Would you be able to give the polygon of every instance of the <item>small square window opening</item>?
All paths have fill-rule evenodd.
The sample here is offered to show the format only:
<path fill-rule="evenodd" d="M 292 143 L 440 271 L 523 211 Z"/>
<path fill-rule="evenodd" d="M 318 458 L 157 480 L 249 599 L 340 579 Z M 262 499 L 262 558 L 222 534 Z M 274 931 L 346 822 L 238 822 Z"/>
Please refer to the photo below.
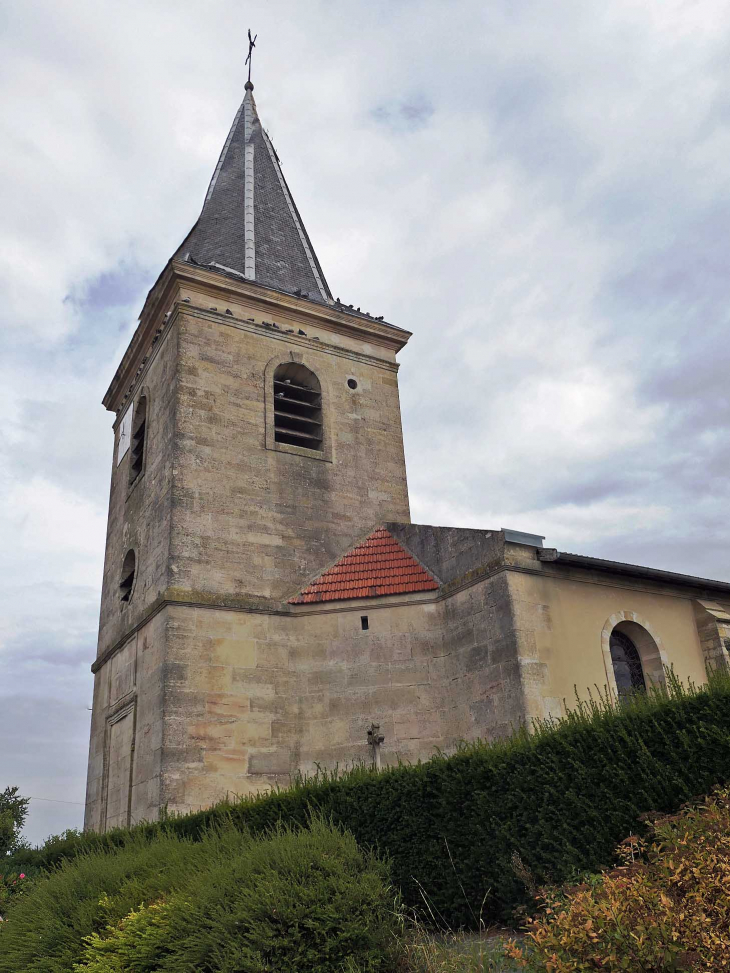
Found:
<path fill-rule="evenodd" d="M 361 629 L 366 632 L 369 628 L 369 621 L 368 616 L 361 616 Z"/>

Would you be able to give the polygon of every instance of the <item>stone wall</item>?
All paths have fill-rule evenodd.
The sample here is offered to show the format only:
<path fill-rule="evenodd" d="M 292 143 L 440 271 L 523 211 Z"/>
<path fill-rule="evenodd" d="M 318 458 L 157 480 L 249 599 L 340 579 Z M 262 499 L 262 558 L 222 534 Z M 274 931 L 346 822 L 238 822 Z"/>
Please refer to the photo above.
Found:
<path fill-rule="evenodd" d="M 161 803 L 161 777 L 163 732 L 163 703 L 165 635 L 167 616 L 165 610 L 159 612 L 130 637 L 121 648 L 95 675 L 85 822 L 86 829 L 103 830 L 115 826 L 124 826 L 157 817 Z"/>
<path fill-rule="evenodd" d="M 227 794 L 242 794 L 289 782 L 292 772 L 313 772 L 317 766 L 343 767 L 372 758 L 366 735 L 371 722 L 379 723 L 386 740 L 381 750 L 383 763 L 427 759 L 437 749 L 448 750 L 462 740 L 499 736 L 524 719 L 523 687 L 510 618 L 510 598 L 505 574 L 480 581 L 440 601 L 429 595 L 339 603 L 336 607 L 306 606 L 281 614 L 182 606 L 169 609 L 164 711 L 163 802 L 180 812 L 205 805 Z M 364 632 L 362 616 L 369 620 Z"/>
<path fill-rule="evenodd" d="M 131 391 L 125 400 L 118 376 L 104 401 L 117 412 L 115 438 L 128 407 L 146 396 L 147 416 L 144 472 L 130 485 L 130 452 L 117 464 L 114 451 L 89 761 L 87 827 L 102 828 L 157 815 L 160 805 L 201 804 L 199 774 L 225 778 L 232 756 L 216 754 L 217 722 L 235 717 L 236 731 L 230 749 L 250 751 L 254 788 L 290 772 L 292 765 L 270 755 L 282 749 L 260 733 L 293 695 L 293 676 L 285 662 L 287 631 L 268 638 L 266 658 L 248 656 L 264 616 L 241 611 L 235 634 L 226 633 L 231 616 L 167 606 L 172 602 L 279 610 L 281 601 L 380 520 L 409 518 L 394 349 L 409 336 L 374 321 L 349 325 L 344 314 L 328 309 L 320 311 L 289 297 L 273 322 L 271 294 L 260 300 L 241 286 L 231 287 L 219 311 L 204 285 L 177 288 L 171 280 L 170 304 L 161 303 L 153 290 L 135 340 L 145 331 L 157 336 L 147 351 L 135 346 L 139 364 Z M 273 368 L 281 361 L 301 361 L 314 371 L 322 384 L 326 436 L 321 455 L 273 442 L 270 416 Z M 135 582 L 129 603 L 121 601 L 122 562 L 131 548 L 136 554 Z M 316 311 L 323 326 L 300 325 Z M 210 283 L 220 299 L 220 276 Z M 132 368 L 129 349 L 120 368 Z"/>
<path fill-rule="evenodd" d="M 283 600 L 294 593 L 306 579 L 332 561 L 373 525 L 383 520 L 409 520 L 409 513 L 395 363 L 392 354 L 372 347 L 358 351 L 331 344 L 326 334 L 289 335 L 285 317 L 277 330 L 214 316 L 209 318 L 190 312 L 180 320 L 180 374 L 171 559 L 172 584 L 181 590 L 233 599 Z M 326 439 L 321 456 L 290 446 L 283 450 L 266 443 L 267 394 L 274 363 L 297 360 L 315 372 L 322 386 Z M 348 378 L 358 382 L 355 391 L 348 387 Z"/>
<path fill-rule="evenodd" d="M 98 653 L 102 654 L 134 628 L 149 607 L 167 588 L 169 581 L 169 547 L 171 524 L 173 469 L 173 444 L 175 440 L 178 330 L 170 325 L 155 346 L 142 381 L 131 400 L 135 406 L 142 394 L 146 395 L 147 405 L 144 470 L 130 489 L 130 451 L 117 466 L 119 429 L 128 404 L 120 412 L 115 421 L 115 447 L 113 457 L 101 609 Z M 129 549 L 135 550 L 137 570 L 133 594 L 128 604 L 122 605 L 119 588 L 124 558 Z"/>
<path fill-rule="evenodd" d="M 130 451 L 116 464 L 120 425 L 129 403 L 125 403 L 116 418 L 98 647 L 99 668 L 95 674 L 87 785 L 86 827 L 103 828 L 159 813 L 159 765 L 162 724 L 161 665 L 164 652 L 164 628 L 159 617 L 143 623 L 155 603 L 163 598 L 169 582 L 169 549 L 172 503 L 173 459 L 176 413 L 177 329 L 171 323 L 158 339 L 147 362 L 143 377 L 130 400 L 135 407 L 141 395 L 146 397 L 147 415 L 143 471 L 130 486 Z M 129 602 L 121 602 L 120 584 L 124 557 L 133 548 L 136 558 L 135 582 Z M 143 752 L 137 750 L 135 741 L 144 740 Z M 149 742 L 155 736 L 156 746 Z"/>
<path fill-rule="evenodd" d="M 382 763 L 418 760 L 476 738 L 493 739 L 534 718 L 563 714 L 563 700 L 572 703 L 576 686 L 582 698 L 607 685 L 604 637 L 612 625 L 639 626 L 681 678 L 704 681 L 703 654 L 690 595 L 639 580 L 626 582 L 582 570 L 558 577 L 554 567 L 537 561 L 535 548 L 506 544 L 492 531 L 489 550 L 481 541 L 465 547 L 481 552 L 470 561 L 458 532 L 452 535 L 466 560 L 442 592 L 268 609 L 168 603 L 98 674 L 92 740 L 104 742 L 92 750 L 89 825 L 99 828 L 119 820 L 127 796 L 131 821 L 156 815 L 161 804 L 175 811 L 190 811 L 229 795 L 245 794 L 288 783 L 292 774 L 371 760 L 366 729 L 375 721 L 383 734 Z M 453 551 L 444 529 L 425 529 L 421 557 L 444 570 L 433 550 Z M 125 762 L 128 732 L 135 725 L 133 759 Z M 124 708 L 136 724 L 115 721 Z M 414 535 L 415 528 L 404 524 L 401 533 Z M 487 562 L 477 567 L 486 550 Z"/>

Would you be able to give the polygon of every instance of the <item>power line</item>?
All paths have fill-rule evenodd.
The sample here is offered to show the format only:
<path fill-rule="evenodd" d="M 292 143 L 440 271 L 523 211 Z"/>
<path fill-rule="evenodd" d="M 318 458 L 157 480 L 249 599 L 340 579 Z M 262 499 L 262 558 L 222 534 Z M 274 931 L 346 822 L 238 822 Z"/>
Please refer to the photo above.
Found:
<path fill-rule="evenodd" d="M 29 800 L 43 801 L 45 802 L 60 803 L 79 806 L 85 806 L 84 802 L 77 802 L 67 801 L 55 799 L 51 799 L 35 797 L 28 797 Z"/>

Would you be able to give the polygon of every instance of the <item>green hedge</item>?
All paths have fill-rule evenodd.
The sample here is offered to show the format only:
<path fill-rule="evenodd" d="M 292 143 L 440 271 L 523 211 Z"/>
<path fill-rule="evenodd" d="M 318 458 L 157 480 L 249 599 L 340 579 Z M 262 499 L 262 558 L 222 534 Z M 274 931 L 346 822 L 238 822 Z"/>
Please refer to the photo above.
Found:
<path fill-rule="evenodd" d="M 422 907 L 425 896 L 435 917 L 454 926 L 474 926 L 478 920 L 508 919 L 516 907 L 526 903 L 525 886 L 515 873 L 511 859 L 516 851 L 539 883 L 564 881 L 577 873 L 611 864 L 616 843 L 641 827 L 638 816 L 649 811 L 673 811 L 690 798 L 730 779 L 730 678 L 714 674 L 708 686 L 683 688 L 673 679 L 667 689 L 618 708 L 601 701 L 581 705 L 557 726 L 539 725 L 531 735 L 521 732 L 506 742 L 465 744 L 456 754 L 376 773 L 364 768 L 297 782 L 292 788 L 237 802 L 224 802 L 209 810 L 134 829 L 135 833 L 150 834 L 161 828 L 197 840 L 212 823 L 228 819 L 259 832 L 281 821 L 304 823 L 312 807 L 349 829 L 363 846 L 381 849 L 391 858 L 393 876 L 409 906 Z M 15 861 L 21 866 L 48 866 L 83 849 L 115 846 L 131 839 L 128 831 L 58 840 Z"/>
<path fill-rule="evenodd" d="M 29 890 L 0 925 L 0 973 L 179 973 L 245 970 L 251 973 L 341 973 L 345 970 L 379 973 L 392 970 L 391 954 L 399 927 L 399 907 L 385 864 L 359 847 L 352 836 L 333 828 L 316 815 L 304 829 L 279 827 L 259 838 L 229 826 L 211 830 L 195 842 L 167 833 L 148 841 L 139 836 L 112 852 L 92 852 L 65 862 Z"/>

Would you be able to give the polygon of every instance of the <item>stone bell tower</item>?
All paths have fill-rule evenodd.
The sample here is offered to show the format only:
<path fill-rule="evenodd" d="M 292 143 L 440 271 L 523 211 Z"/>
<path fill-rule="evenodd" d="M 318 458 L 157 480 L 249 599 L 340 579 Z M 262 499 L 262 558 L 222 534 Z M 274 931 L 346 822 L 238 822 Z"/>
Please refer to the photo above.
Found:
<path fill-rule="evenodd" d="M 250 81 L 214 171 L 200 217 L 149 293 L 136 331 L 102 402 L 116 417 L 110 500 L 88 773 L 86 828 L 101 829 L 156 817 L 161 806 L 184 809 L 208 803 L 226 790 L 257 790 L 297 768 L 296 748 L 279 746 L 270 713 L 295 706 L 299 671 L 287 638 L 267 636 L 288 612 L 287 599 L 378 522 L 409 520 L 395 356 L 410 334 L 333 299 L 270 140 L 260 122 Z"/>

